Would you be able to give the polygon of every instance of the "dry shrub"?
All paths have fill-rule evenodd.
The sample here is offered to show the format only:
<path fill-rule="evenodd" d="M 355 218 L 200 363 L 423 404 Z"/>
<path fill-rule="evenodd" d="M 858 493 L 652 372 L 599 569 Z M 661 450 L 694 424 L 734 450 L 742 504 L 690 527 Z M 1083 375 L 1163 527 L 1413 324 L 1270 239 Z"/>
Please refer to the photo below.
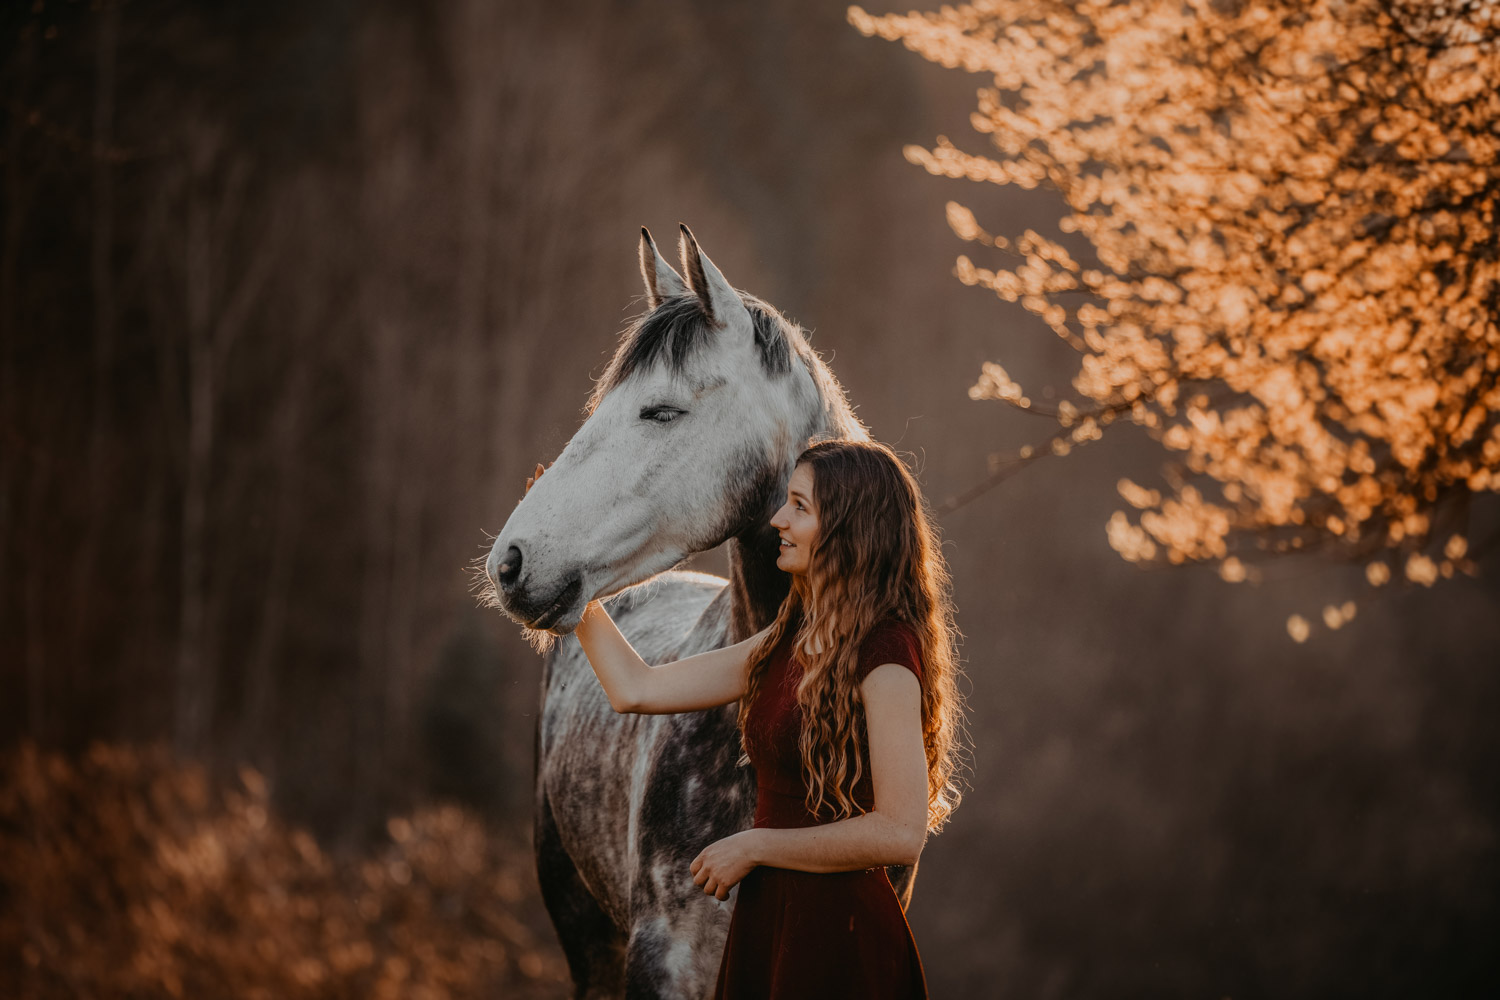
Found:
<path fill-rule="evenodd" d="M 389 841 L 361 857 L 331 856 L 307 832 L 288 826 L 273 815 L 265 779 L 246 768 L 236 783 L 214 784 L 201 767 L 176 764 L 164 750 L 97 744 L 76 760 L 24 745 L 0 758 L 0 994 L 7 997 L 398 997 L 419 1000 L 472 996 L 560 996 L 567 975 L 550 944 L 524 921 L 540 913 L 528 851 L 519 836 L 502 837 L 457 807 L 430 808 L 388 822 Z"/>

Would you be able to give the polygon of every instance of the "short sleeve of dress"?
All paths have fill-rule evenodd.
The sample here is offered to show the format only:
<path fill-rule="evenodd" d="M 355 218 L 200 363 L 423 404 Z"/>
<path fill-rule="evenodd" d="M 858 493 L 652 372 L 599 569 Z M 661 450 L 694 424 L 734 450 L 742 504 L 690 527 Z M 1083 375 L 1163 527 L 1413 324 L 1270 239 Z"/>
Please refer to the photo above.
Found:
<path fill-rule="evenodd" d="M 876 667 L 888 663 L 901 664 L 909 669 L 922 681 L 923 675 L 918 642 L 915 631 L 905 623 L 889 620 L 880 623 L 874 628 L 861 645 L 855 683 L 861 683 Z"/>

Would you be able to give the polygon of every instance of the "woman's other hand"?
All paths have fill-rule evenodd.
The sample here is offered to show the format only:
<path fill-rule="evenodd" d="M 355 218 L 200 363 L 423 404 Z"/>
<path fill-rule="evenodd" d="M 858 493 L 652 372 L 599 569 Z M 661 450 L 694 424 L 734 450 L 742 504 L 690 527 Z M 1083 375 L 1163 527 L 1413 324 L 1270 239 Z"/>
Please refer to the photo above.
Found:
<path fill-rule="evenodd" d="M 539 462 L 535 467 L 532 477 L 528 477 L 526 481 L 523 495 L 529 492 L 533 485 L 541 478 L 545 470 Z"/>
<path fill-rule="evenodd" d="M 760 831 L 753 829 L 738 833 L 710 844 L 695 858 L 690 867 L 695 882 L 706 894 L 715 896 L 718 900 L 727 900 L 730 889 L 737 885 L 758 863 L 755 849 Z"/>

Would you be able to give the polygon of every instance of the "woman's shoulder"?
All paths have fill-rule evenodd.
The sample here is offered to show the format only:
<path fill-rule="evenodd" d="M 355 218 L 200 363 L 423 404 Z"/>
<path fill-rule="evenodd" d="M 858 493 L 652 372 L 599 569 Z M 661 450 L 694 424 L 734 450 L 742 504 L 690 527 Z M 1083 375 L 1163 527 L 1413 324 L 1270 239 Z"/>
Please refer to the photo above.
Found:
<path fill-rule="evenodd" d="M 897 663 L 910 668 L 920 680 L 923 674 L 920 656 L 920 643 L 915 628 L 908 623 L 889 616 L 877 623 L 866 636 L 860 647 L 857 679 L 861 680 L 877 667 L 887 663 Z"/>

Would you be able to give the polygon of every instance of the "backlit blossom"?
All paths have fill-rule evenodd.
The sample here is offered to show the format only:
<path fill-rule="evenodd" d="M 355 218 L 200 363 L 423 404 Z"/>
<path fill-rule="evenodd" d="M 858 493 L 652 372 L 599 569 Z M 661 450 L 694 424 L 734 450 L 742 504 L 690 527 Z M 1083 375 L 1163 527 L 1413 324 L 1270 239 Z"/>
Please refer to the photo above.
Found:
<path fill-rule="evenodd" d="M 1392 548 L 1402 577 L 1422 585 L 1471 568 L 1463 535 L 1433 536 L 1436 509 L 1477 490 L 1500 491 L 1500 246 L 1495 227 L 1500 174 L 1500 6 L 1489 0 L 1435 4 L 1404 0 L 1271 0 L 1247 5 L 1184 0 L 983 0 L 930 13 L 876 17 L 852 7 L 849 19 L 860 32 L 898 41 L 933 62 L 985 75 L 971 123 L 989 149 L 972 153 L 948 138 L 906 150 L 907 159 L 935 175 L 1058 192 L 1066 209 L 1055 234 L 992 235 L 970 209 L 950 201 L 947 222 L 974 251 L 958 258 L 956 276 L 1038 316 L 1081 356 L 1072 399 L 1058 404 L 1052 451 L 1097 438 L 1116 414 L 1127 414 L 1172 452 L 1160 489 L 1120 481 L 1133 512 L 1116 512 L 1107 525 L 1108 542 L 1131 561 L 1216 560 L 1226 581 L 1250 578 L 1245 560 L 1327 545 L 1365 563 L 1372 586 L 1392 575 L 1377 553 Z M 1033 408 L 1027 391 L 998 364 L 987 364 L 969 395 Z M 1335 629 L 1354 616 L 1353 604 L 1325 608 L 1322 623 Z M 1310 623 L 1293 615 L 1288 633 L 1305 640 Z"/>

